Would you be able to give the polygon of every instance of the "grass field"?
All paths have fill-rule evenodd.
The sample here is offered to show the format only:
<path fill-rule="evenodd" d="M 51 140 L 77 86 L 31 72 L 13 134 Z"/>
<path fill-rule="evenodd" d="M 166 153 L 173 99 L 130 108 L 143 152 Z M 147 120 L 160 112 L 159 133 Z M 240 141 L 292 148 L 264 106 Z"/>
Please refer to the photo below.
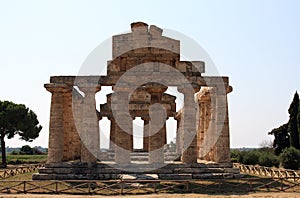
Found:
<path fill-rule="evenodd" d="M 46 162 L 47 158 L 47 155 L 15 155 L 7 154 L 7 163 L 10 164 L 21 164 L 25 163 L 26 164 L 39 163 Z"/>

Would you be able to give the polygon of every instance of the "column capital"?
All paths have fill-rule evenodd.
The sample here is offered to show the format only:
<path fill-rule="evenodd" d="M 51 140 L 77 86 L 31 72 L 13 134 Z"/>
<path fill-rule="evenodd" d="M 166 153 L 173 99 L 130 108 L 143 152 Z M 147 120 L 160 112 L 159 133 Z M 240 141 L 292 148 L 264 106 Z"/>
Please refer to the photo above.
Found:
<path fill-rule="evenodd" d="M 72 92 L 73 89 L 74 88 L 65 84 L 51 83 L 47 84 L 44 84 L 44 86 L 46 89 L 48 91 L 52 93 L 56 92 L 59 93 Z"/>
<path fill-rule="evenodd" d="M 226 92 L 227 94 L 232 92 L 233 91 L 233 87 L 229 85 L 229 86 L 226 87 Z"/>
<path fill-rule="evenodd" d="M 176 111 L 176 116 L 175 114 L 174 119 L 178 121 L 179 120 L 181 120 L 182 110 L 181 108 L 177 113 Z"/>
<path fill-rule="evenodd" d="M 148 121 L 149 123 L 150 119 L 149 115 L 143 115 L 142 117 L 141 115 L 141 119 L 144 121 Z"/>
<path fill-rule="evenodd" d="M 84 85 L 80 85 L 78 86 L 81 91 L 85 93 L 96 93 L 101 90 L 101 85 L 87 84 L 82 84 Z"/>
<path fill-rule="evenodd" d="M 185 94 L 189 92 L 191 88 L 193 89 L 195 93 L 199 92 L 201 88 L 201 86 L 197 84 L 191 83 L 193 84 L 183 84 L 178 86 L 177 88 L 178 92 Z"/>
<path fill-rule="evenodd" d="M 168 88 L 167 86 L 157 83 L 148 83 L 145 85 L 145 89 L 148 93 L 152 94 L 150 93 L 161 93 L 165 92 Z"/>
<path fill-rule="evenodd" d="M 210 92 L 213 94 L 218 95 L 226 95 L 232 92 L 233 91 L 233 87 L 229 85 L 227 86 L 218 86 L 210 88 Z"/>
<path fill-rule="evenodd" d="M 113 115 L 109 115 L 108 114 L 107 119 L 111 121 L 115 121 L 115 119 Z"/>

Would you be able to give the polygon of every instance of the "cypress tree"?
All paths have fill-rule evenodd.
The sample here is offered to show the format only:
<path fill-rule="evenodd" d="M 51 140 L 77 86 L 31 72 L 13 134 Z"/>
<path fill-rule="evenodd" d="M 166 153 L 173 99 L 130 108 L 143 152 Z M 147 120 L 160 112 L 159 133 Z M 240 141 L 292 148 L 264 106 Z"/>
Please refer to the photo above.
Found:
<path fill-rule="evenodd" d="M 297 92 L 296 92 L 294 96 L 293 100 L 288 110 L 288 111 L 290 115 L 289 115 L 288 132 L 290 135 L 290 140 L 291 146 L 295 147 L 296 149 L 300 149 L 299 132 L 299 126 L 298 122 L 299 118 L 299 96 Z"/>
<path fill-rule="evenodd" d="M 298 128 L 298 132 L 299 146 L 300 144 L 300 102 L 299 100 L 298 113 L 297 118 Z"/>

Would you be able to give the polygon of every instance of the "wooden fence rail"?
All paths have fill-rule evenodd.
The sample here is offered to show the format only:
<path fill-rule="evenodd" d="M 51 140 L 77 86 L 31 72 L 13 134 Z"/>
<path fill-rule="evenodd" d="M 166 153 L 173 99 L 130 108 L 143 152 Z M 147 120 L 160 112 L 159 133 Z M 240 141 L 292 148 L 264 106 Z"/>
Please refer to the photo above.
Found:
<path fill-rule="evenodd" d="M 11 169 L 0 170 L 0 179 L 5 179 L 13 176 L 35 171 L 39 168 L 41 168 L 45 166 L 45 164 L 41 163 L 39 164 L 35 164 L 27 166 L 23 166 Z"/>
<path fill-rule="evenodd" d="M 250 192 L 296 192 L 300 193 L 300 181 L 299 176 L 296 171 L 290 170 L 285 170 L 265 167 L 253 166 L 238 164 L 233 165 L 241 170 L 240 171 L 244 173 L 258 175 L 264 177 L 257 177 L 234 179 L 186 180 L 107 180 L 103 181 L 99 180 L 39 180 L 35 181 L 31 180 L 27 180 L 23 181 L 19 180 L 0 180 L 0 193 L 34 193 L 57 194 L 71 194 L 94 195 L 112 195 L 135 194 L 168 193 L 179 193 L 222 194 L 226 193 L 227 194 L 246 194 Z M 44 164 L 38 164 L 25 167 L 19 167 L 15 169 L 0 171 L 0 178 L 6 178 L 15 175 L 34 171 L 44 166 Z"/>
<path fill-rule="evenodd" d="M 37 193 L 60 194 L 71 194 L 94 195 L 112 195 L 135 194 L 167 193 L 199 193 L 212 194 L 221 193 L 246 194 L 250 192 L 300 192 L 300 183 L 298 182 L 291 181 L 281 178 L 274 179 L 270 178 L 263 179 L 259 178 L 243 178 L 245 179 L 226 180 L 228 179 L 212 180 L 172 180 L 168 181 L 164 180 L 115 180 L 105 181 L 79 180 L 57 181 L 16 181 L 4 180 L 0 181 L 0 193 Z"/>
<path fill-rule="evenodd" d="M 287 178 L 292 179 L 295 181 L 299 180 L 300 178 L 297 172 L 298 171 L 287 169 L 281 169 L 277 168 L 260 166 L 256 165 L 247 165 L 236 163 L 234 163 L 234 167 L 239 168 L 240 172 L 254 175 L 267 177 L 276 178 L 281 178 L 285 179 Z"/>

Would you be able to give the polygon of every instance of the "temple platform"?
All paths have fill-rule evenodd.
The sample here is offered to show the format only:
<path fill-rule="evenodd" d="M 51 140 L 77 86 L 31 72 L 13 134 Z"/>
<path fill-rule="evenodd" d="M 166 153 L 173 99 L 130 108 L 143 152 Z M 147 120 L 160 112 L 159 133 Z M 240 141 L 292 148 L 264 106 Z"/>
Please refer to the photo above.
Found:
<path fill-rule="evenodd" d="M 105 180 L 124 179 L 128 179 L 171 180 L 209 179 L 232 179 L 240 177 L 239 169 L 233 167 L 232 163 L 219 163 L 209 162 L 186 164 L 180 162 L 176 162 L 161 164 L 150 164 L 138 161 L 134 161 L 129 164 L 116 164 L 112 162 L 99 162 L 92 167 L 88 167 L 87 163 L 73 162 L 47 163 L 45 167 L 38 170 L 40 172 L 33 175 L 33 180 Z"/>

